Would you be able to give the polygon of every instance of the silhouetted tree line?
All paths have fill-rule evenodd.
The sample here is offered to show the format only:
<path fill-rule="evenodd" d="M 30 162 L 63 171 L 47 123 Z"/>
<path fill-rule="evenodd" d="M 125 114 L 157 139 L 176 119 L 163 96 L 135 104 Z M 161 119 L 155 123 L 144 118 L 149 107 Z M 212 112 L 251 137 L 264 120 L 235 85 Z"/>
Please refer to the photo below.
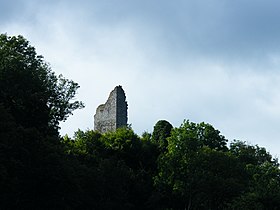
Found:
<path fill-rule="evenodd" d="M 245 142 L 236 140 L 228 144 L 228 140 L 209 124 L 184 121 L 180 127 L 174 129 L 168 121 L 161 120 L 156 123 L 152 133 L 144 132 L 141 137 L 134 133 L 130 127 L 103 134 L 91 130 L 85 131 L 78 130 L 72 138 L 59 135 L 59 122 L 65 120 L 76 109 L 84 107 L 82 103 L 73 99 L 78 88 L 78 84 L 61 76 L 57 77 L 43 60 L 42 56 L 37 55 L 35 50 L 23 36 L 11 37 L 3 33 L 0 37 L 0 209 L 95 209 L 99 210 L 122 209 L 149 209 L 162 210 L 197 209 L 205 210 L 216 209 L 249 209 L 255 210 L 272 209 L 280 209 L 280 174 L 278 160 L 273 158 L 265 149 L 256 145 L 250 145 Z"/>

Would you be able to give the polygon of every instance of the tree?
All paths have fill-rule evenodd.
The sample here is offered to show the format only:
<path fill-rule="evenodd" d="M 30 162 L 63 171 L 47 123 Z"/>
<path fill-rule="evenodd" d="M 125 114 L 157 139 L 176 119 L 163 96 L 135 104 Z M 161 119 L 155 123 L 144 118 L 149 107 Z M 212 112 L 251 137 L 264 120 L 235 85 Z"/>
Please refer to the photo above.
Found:
<path fill-rule="evenodd" d="M 56 76 L 51 70 L 48 64 L 43 61 L 43 57 L 36 54 L 35 48 L 29 45 L 29 42 L 21 36 L 11 37 L 1 33 L 0 38 L 0 156 L 0 198 L 1 202 L 0 209 L 69 209 L 69 206 L 75 206 L 75 196 L 72 192 L 79 190 L 76 180 L 73 180 L 73 171 L 77 171 L 74 162 L 68 160 L 68 157 L 64 154 L 58 133 L 59 127 L 59 122 L 65 120 L 75 109 L 84 107 L 81 102 L 72 100 L 78 88 L 78 84 L 66 79 L 61 76 Z"/>
<path fill-rule="evenodd" d="M 268 209 L 279 209 L 280 203 L 280 173 L 279 164 L 277 159 L 273 159 L 271 155 L 266 151 L 266 149 L 257 145 L 253 146 L 245 143 L 247 142 L 239 141 L 236 140 L 230 144 L 230 148 L 229 152 L 236 157 L 243 167 L 247 174 L 247 187 L 243 189 L 243 193 L 231 202 L 228 209 L 261 209 L 259 210 Z"/>
<path fill-rule="evenodd" d="M 67 209 L 67 205 L 73 205 L 75 195 L 68 190 L 77 191 L 78 189 L 72 179 L 73 175 L 72 171 L 76 171 L 67 160 L 57 142 L 59 142 L 56 136 L 50 136 L 44 135 L 35 128 L 24 128 L 16 123 L 13 117 L 4 107 L 0 105 L 0 190 L 0 209 Z"/>
<path fill-rule="evenodd" d="M 41 131 L 54 132 L 58 132 L 59 126 L 59 122 L 66 120 L 69 115 L 76 109 L 84 107 L 83 106 L 82 102 L 76 101 L 72 102 L 78 88 L 79 88 L 78 84 L 70 80 L 65 79 L 61 75 L 57 77 L 51 70 L 50 66 L 43 60 L 43 57 L 37 54 L 34 47 L 30 46 L 29 42 L 23 36 L 13 36 L 11 37 L 1 33 L 0 38 L 0 102 L 11 114 L 14 118 L 16 122 L 26 128 L 35 127 Z"/>
<path fill-rule="evenodd" d="M 236 140 L 234 140 L 230 145 L 230 152 L 238 158 L 242 163 L 247 164 L 260 165 L 266 162 L 269 162 L 275 165 L 276 166 L 280 166 L 278 165 L 278 161 L 277 159 L 273 159 L 270 153 L 267 152 L 266 149 L 257 145 L 250 145 L 245 143 L 247 142 Z"/>
<path fill-rule="evenodd" d="M 155 179 L 155 183 L 159 191 L 163 197 L 161 203 L 170 208 L 175 209 L 223 209 L 228 201 L 239 194 L 243 187 L 243 177 L 246 175 L 237 158 L 227 152 L 226 139 L 222 136 L 218 130 L 214 129 L 211 125 L 203 123 L 196 124 L 185 120 L 184 123 L 178 128 L 173 129 L 169 138 L 167 138 L 168 144 L 167 151 L 159 158 L 159 172 Z"/>
<path fill-rule="evenodd" d="M 101 155 L 106 153 L 105 151 L 105 147 L 104 143 L 101 142 L 100 139 L 102 135 L 98 132 L 92 130 L 88 130 L 84 132 L 79 129 L 74 135 L 74 139 L 69 138 L 68 135 L 64 136 L 62 142 L 64 145 L 65 152 L 70 155 L 73 155 L 77 157 L 81 156 L 82 157 L 87 157 L 84 159 L 98 159 Z"/>
<path fill-rule="evenodd" d="M 161 151 L 165 151 L 167 146 L 167 137 L 169 137 L 171 133 L 171 131 L 173 127 L 168 121 L 164 120 L 160 120 L 155 124 L 154 129 L 152 135 L 152 142 L 156 144 Z"/>
<path fill-rule="evenodd" d="M 108 151 L 110 156 L 114 156 L 118 159 L 120 159 L 124 160 L 127 165 L 131 168 L 138 168 L 141 163 L 139 160 L 139 158 L 141 154 L 141 143 L 140 139 L 137 134 L 135 134 L 133 130 L 129 127 L 120 127 L 122 128 L 118 128 L 115 132 L 109 132 L 102 135 L 101 139 L 104 143 Z"/>

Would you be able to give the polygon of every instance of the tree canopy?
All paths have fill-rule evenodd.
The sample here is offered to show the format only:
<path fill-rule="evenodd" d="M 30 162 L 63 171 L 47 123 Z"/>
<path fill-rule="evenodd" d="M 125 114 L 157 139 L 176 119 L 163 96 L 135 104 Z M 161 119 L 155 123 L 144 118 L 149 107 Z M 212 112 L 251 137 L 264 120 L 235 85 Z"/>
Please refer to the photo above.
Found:
<path fill-rule="evenodd" d="M 155 124 L 154 129 L 152 135 L 152 140 L 157 146 L 158 144 L 159 149 L 162 150 L 162 151 L 166 149 L 167 145 L 167 139 L 170 135 L 171 131 L 173 127 L 168 121 L 164 120 L 160 120 Z"/>
<path fill-rule="evenodd" d="M 0 38 L 0 186 L 1 190 L 0 195 L 0 209 L 62 209 L 69 205 L 75 205 L 71 201 L 72 197 L 67 195 L 68 187 L 76 188 L 75 182 L 70 178 L 72 174 L 70 165 L 68 159 L 64 154 L 64 150 L 59 135 L 59 122 L 65 120 L 75 109 L 84 107 L 82 103 L 78 101 L 72 101 L 78 88 L 78 84 L 61 76 L 56 76 L 49 66 L 23 36 L 13 36 L 11 37 L 1 33 Z"/>
<path fill-rule="evenodd" d="M 35 127 L 42 131 L 50 129 L 57 132 L 59 128 L 59 122 L 66 120 L 69 115 L 76 109 L 84 107 L 81 101 L 72 101 L 79 87 L 78 84 L 70 80 L 63 78 L 62 75 L 56 76 L 54 72 L 52 72 L 50 66 L 44 61 L 42 56 L 38 55 L 35 50 L 23 36 L 13 36 L 11 37 L 1 33 L 0 38 L 0 102 L 14 118 L 16 122 L 25 127 Z"/>

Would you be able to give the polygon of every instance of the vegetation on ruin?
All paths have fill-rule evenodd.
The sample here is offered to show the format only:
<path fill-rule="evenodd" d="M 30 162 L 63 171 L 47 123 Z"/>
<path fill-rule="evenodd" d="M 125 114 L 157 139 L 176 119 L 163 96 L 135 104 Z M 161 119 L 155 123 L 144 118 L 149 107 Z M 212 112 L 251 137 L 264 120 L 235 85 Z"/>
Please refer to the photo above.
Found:
<path fill-rule="evenodd" d="M 195 209 L 207 210 L 212 209 L 271 209 L 280 209 L 280 172 L 278 160 L 273 158 L 264 148 L 238 140 L 230 142 L 216 129 L 212 125 L 205 123 L 195 123 L 185 120 L 180 127 L 173 127 L 167 120 L 160 120 L 155 125 L 152 133 L 144 132 L 140 137 L 130 128 L 121 128 L 116 131 L 103 134 L 90 130 L 84 131 L 78 130 L 73 137 L 59 135 L 59 122 L 65 120 L 76 109 L 84 107 L 82 103 L 73 99 L 78 88 L 78 84 L 61 76 L 56 76 L 51 69 L 22 36 L 12 37 L 2 34 L 0 40 L 0 209 L 98 209 L 102 210 L 117 209 L 155 209 L 162 210 Z"/>

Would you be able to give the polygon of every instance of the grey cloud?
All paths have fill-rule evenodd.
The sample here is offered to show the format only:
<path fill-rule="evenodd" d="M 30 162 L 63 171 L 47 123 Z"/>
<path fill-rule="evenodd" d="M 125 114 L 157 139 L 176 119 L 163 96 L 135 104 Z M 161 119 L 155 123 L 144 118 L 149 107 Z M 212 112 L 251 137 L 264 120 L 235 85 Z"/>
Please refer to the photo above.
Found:
<path fill-rule="evenodd" d="M 22 1 L 18 0 L 15 4 L 9 3 L 4 4 L 1 8 L 3 14 L 2 19 L 6 15 L 11 18 L 15 16 L 25 18 L 31 21 L 36 21 L 36 13 L 43 11 L 51 16 L 54 10 L 63 12 L 66 10 L 71 10 L 73 16 L 81 10 L 85 13 L 83 18 L 79 17 L 81 23 L 87 23 L 88 27 L 96 27 L 91 22 L 109 27 L 113 27 L 119 24 L 126 24 L 137 32 L 137 40 L 145 42 L 152 42 L 160 52 L 163 60 L 170 59 L 184 59 L 189 56 L 193 57 L 204 55 L 217 60 L 225 60 L 228 62 L 256 62 L 261 58 L 266 60 L 269 53 L 280 54 L 279 50 L 280 40 L 280 14 L 278 10 L 280 3 L 274 0 L 263 1 L 261 0 L 251 0 L 221 1 L 217 0 L 207 1 L 200 0 L 194 1 L 183 1 L 179 0 L 175 1 L 150 1 L 146 0 L 138 1 L 119 0 L 93 1 L 86 0 L 82 1 L 44 1 L 39 3 L 33 0 Z M 157 33 L 156 37 L 152 34 Z"/>
<path fill-rule="evenodd" d="M 133 1 L 122 0 L 118 1 L 85 1 L 76 7 L 87 5 L 87 12 L 90 18 L 99 23 L 109 27 L 117 25 L 121 23 L 125 23 L 130 27 L 137 31 L 137 39 L 141 42 L 151 42 L 159 52 L 156 59 L 163 60 L 169 59 L 171 63 L 173 58 L 177 62 L 181 60 L 203 56 L 214 59 L 220 62 L 237 63 L 246 63 L 254 68 L 263 68 L 269 64 L 269 54 L 280 54 L 279 50 L 280 40 L 280 14 L 278 10 L 280 2 L 274 1 L 251 0 L 221 1 L 216 0 L 210 1 L 204 1 L 200 0 L 194 1 Z M 156 38 L 153 33 L 157 33 Z"/>

